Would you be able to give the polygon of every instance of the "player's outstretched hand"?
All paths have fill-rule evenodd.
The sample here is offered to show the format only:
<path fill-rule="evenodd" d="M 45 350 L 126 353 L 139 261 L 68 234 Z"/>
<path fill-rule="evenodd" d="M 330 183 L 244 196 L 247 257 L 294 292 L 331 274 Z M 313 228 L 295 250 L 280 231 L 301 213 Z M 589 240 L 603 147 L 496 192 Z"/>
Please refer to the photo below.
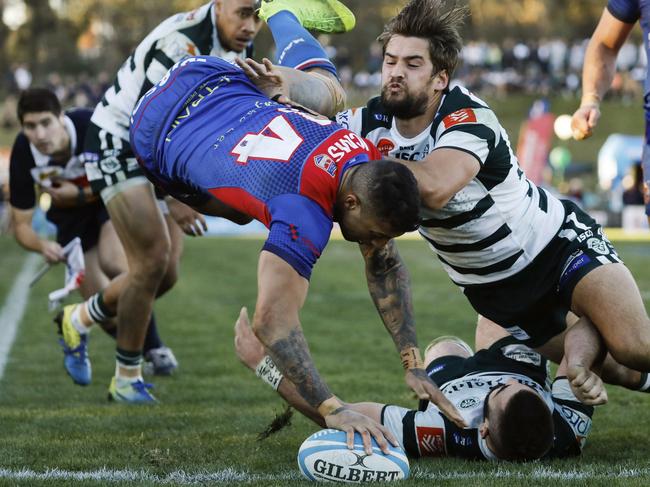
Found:
<path fill-rule="evenodd" d="M 596 373 L 581 365 L 569 365 L 567 368 L 567 377 L 571 387 L 575 395 L 582 403 L 593 406 L 605 404 L 608 400 L 608 395 L 602 380 Z"/>
<path fill-rule="evenodd" d="M 574 140 L 582 140 L 589 137 L 593 134 L 593 130 L 599 121 L 600 115 L 600 111 L 598 105 L 592 104 L 594 105 L 588 105 L 582 106 L 573 114 L 571 124 L 571 126 Z"/>
<path fill-rule="evenodd" d="M 286 95 L 286 88 L 284 80 L 280 72 L 278 71 L 270 60 L 266 58 L 260 63 L 250 58 L 243 60 L 236 58 L 236 63 L 253 83 L 259 89 L 270 98 L 280 95 Z M 285 101 L 279 101 L 282 103 Z"/>
<path fill-rule="evenodd" d="M 197 212 L 195 210 L 181 202 L 172 198 L 168 198 L 167 200 L 170 214 L 174 220 L 182 230 L 186 234 L 190 236 L 203 236 L 207 230 L 207 225 L 204 216 Z"/>
<path fill-rule="evenodd" d="M 235 334 L 234 343 L 237 356 L 242 363 L 252 370 L 255 370 L 256 367 L 264 357 L 266 353 L 263 345 L 255 335 L 251 327 L 246 307 L 242 307 L 234 328 Z"/>
<path fill-rule="evenodd" d="M 369 455 L 373 454 L 372 449 L 371 438 L 374 438 L 383 453 L 389 454 L 388 441 L 394 446 L 398 446 L 398 442 L 387 428 L 374 421 L 370 418 L 345 406 L 341 406 L 324 417 L 326 424 L 329 428 L 339 429 L 346 432 L 347 436 L 347 444 L 348 448 L 352 449 L 354 445 L 354 433 L 359 432 L 362 438 L 365 452 Z"/>
<path fill-rule="evenodd" d="M 407 384 L 417 395 L 419 399 L 426 399 L 436 405 L 445 416 L 461 428 L 465 428 L 468 426 L 458 411 L 448 399 L 444 395 L 437 386 L 428 376 L 425 370 L 420 368 L 411 368 L 406 371 L 405 380 Z"/>

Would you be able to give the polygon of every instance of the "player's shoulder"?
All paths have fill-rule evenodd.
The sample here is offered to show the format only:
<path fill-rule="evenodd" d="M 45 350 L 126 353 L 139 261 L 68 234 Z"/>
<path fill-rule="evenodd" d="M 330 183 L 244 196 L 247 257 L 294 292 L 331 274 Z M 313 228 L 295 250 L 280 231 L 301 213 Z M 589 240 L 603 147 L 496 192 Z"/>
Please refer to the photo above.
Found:
<path fill-rule="evenodd" d="M 361 107 L 352 108 L 339 113 L 336 117 L 336 122 L 346 128 L 360 134 L 361 136 L 365 137 L 371 132 L 379 128 L 390 129 L 392 122 L 392 117 L 385 108 L 382 103 L 380 97 L 376 97 L 369 100 L 365 106 Z"/>
<path fill-rule="evenodd" d="M 85 130 L 89 124 L 94 110 L 87 108 L 73 108 L 65 111 L 65 115 L 70 118 L 78 131 L 83 128 Z"/>
<path fill-rule="evenodd" d="M 208 54 L 212 46 L 214 26 L 211 15 L 213 2 L 210 2 L 194 10 L 176 14 L 166 19 L 153 30 L 141 44 L 143 46 L 154 44 L 160 49 L 167 51 L 176 49 L 179 53 L 178 59 L 186 55 Z"/>
<path fill-rule="evenodd" d="M 635 23 L 641 17 L 641 4 L 640 0 L 608 0 L 607 9 L 612 16 L 625 23 Z M 645 6 L 646 13 L 650 14 L 650 6 Z"/>
<path fill-rule="evenodd" d="M 487 103 L 482 100 L 465 88 L 460 86 L 457 86 L 448 91 L 445 96 L 432 127 L 432 133 L 445 131 L 452 127 L 462 124 L 480 124 L 487 125 L 494 128 L 499 124 L 496 116 Z"/>
<path fill-rule="evenodd" d="M 23 161 L 26 158 L 33 160 L 33 158 L 30 147 L 30 143 L 28 139 L 21 130 L 16 136 L 13 143 L 11 155 L 13 159 L 18 158 Z"/>

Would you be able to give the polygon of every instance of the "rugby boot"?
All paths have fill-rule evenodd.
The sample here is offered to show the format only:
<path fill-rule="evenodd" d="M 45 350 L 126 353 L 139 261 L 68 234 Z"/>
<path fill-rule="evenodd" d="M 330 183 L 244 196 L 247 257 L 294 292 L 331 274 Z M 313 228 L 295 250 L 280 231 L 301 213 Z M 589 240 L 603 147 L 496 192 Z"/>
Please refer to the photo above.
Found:
<path fill-rule="evenodd" d="M 149 389 L 153 388 L 153 385 L 144 382 L 140 379 L 126 383 L 126 385 L 122 387 L 118 387 L 116 377 L 113 377 L 110 384 L 108 392 L 108 400 L 119 403 L 136 404 L 153 404 L 158 402 L 156 398 L 149 392 Z"/>
<path fill-rule="evenodd" d="M 353 29 L 356 21 L 353 13 L 342 3 L 338 0 L 261 0 L 260 7 L 258 11 L 258 15 L 262 20 L 266 21 L 273 15 L 284 10 L 288 11 L 295 15 L 302 25 L 307 29 L 327 33 L 341 33 L 349 31 Z"/>
<path fill-rule="evenodd" d="M 178 367 L 178 362 L 170 348 L 165 346 L 148 350 L 144 355 L 145 361 L 143 365 L 143 372 L 148 375 L 168 376 L 173 374 Z"/>
<path fill-rule="evenodd" d="M 61 336 L 59 342 L 62 347 L 64 355 L 64 368 L 75 384 L 84 386 L 90 384 L 92 377 L 92 370 L 90 361 L 88 355 L 88 346 L 87 335 L 80 334 L 74 327 L 71 321 L 71 317 L 76 305 L 67 305 L 54 319 L 58 328 L 58 332 Z"/>

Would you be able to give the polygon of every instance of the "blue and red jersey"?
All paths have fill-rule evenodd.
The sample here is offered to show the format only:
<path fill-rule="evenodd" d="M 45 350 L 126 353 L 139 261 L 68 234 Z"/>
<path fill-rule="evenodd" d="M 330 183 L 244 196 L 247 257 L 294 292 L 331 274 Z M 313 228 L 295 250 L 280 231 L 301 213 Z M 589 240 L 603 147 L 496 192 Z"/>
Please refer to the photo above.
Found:
<path fill-rule="evenodd" d="M 632 24 L 639 22 L 643 32 L 643 42 L 647 58 L 650 59 L 650 0 L 608 0 L 607 10 L 616 18 L 622 22 Z M 645 83 L 645 102 L 644 106 L 646 121 L 646 126 L 650 126 L 650 64 L 648 64 Z M 650 142 L 650 136 L 647 137 Z"/>
<path fill-rule="evenodd" d="M 132 116 L 131 143 L 140 163 L 153 181 L 175 197 L 185 193 L 210 194 L 229 206 L 264 223 L 271 230 L 264 248 L 283 258 L 303 276 L 309 278 L 314 264 L 327 243 L 332 226 L 334 205 L 342 176 L 350 167 L 381 157 L 375 147 L 357 135 L 332 122 L 272 101 L 254 86 L 239 67 L 216 57 L 193 57 L 176 64 L 159 83 L 140 100 Z"/>

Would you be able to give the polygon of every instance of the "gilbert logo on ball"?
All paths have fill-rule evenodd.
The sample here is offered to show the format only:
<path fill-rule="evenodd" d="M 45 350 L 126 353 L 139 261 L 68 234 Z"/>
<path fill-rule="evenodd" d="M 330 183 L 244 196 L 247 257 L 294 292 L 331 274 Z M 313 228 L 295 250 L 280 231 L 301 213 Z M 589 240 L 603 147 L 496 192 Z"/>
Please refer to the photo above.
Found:
<path fill-rule="evenodd" d="M 408 479 L 410 469 L 408 460 L 402 448 L 389 445 L 390 451 L 388 455 L 384 455 L 374 440 L 372 440 L 373 455 L 366 455 L 360 433 L 355 433 L 354 449 L 348 449 L 346 442 L 346 433 L 338 430 L 326 429 L 317 432 L 306 439 L 300 447 L 298 455 L 298 462 L 301 473 L 308 479 L 318 481 L 351 482 L 390 481 Z"/>

